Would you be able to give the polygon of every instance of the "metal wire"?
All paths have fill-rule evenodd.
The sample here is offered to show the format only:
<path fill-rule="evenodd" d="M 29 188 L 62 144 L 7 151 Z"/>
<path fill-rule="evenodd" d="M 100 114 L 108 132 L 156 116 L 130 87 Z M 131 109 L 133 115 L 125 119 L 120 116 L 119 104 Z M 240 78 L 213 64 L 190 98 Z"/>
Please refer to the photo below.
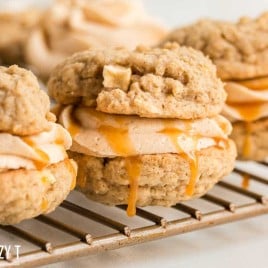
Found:
<path fill-rule="evenodd" d="M 174 205 L 172 209 L 182 212 L 188 216 L 170 220 L 156 213 L 141 208 L 137 208 L 137 217 L 151 222 L 153 224 L 131 229 L 128 225 L 110 217 L 95 212 L 68 201 L 64 201 L 61 206 L 67 213 L 71 213 L 72 217 L 81 216 L 88 220 L 92 221 L 100 226 L 107 226 L 114 231 L 110 234 L 106 234 L 94 236 L 87 232 L 81 231 L 78 226 L 73 227 L 60 220 L 52 218 L 51 216 L 40 216 L 28 222 L 39 221 L 51 227 L 55 233 L 59 230 L 72 236 L 77 239 L 67 244 L 64 240 L 58 246 L 52 246 L 52 241 L 47 241 L 33 232 L 30 233 L 19 227 L 11 226 L 0 226 L 1 229 L 22 239 L 36 246 L 37 250 L 27 252 L 21 255 L 19 260 L 3 251 L 2 254 L 4 259 L 0 261 L 0 267 L 14 267 L 21 265 L 24 267 L 33 267 L 39 265 L 43 265 L 103 251 L 140 243 L 156 239 L 179 234 L 213 226 L 263 214 L 268 212 L 267 196 L 251 190 L 240 187 L 225 181 L 223 181 L 218 184 L 220 188 L 223 188 L 242 197 L 248 197 L 253 200 L 251 203 L 236 204 L 217 195 L 209 193 L 203 196 L 202 199 L 216 206 L 218 208 L 207 213 L 186 203 Z M 234 172 L 242 177 L 246 175 L 252 180 L 259 183 L 267 188 L 268 182 L 267 178 L 261 177 L 236 168 Z M 126 206 L 118 206 L 119 209 L 126 209 Z M 268 169 L 268 166 L 261 164 Z"/>

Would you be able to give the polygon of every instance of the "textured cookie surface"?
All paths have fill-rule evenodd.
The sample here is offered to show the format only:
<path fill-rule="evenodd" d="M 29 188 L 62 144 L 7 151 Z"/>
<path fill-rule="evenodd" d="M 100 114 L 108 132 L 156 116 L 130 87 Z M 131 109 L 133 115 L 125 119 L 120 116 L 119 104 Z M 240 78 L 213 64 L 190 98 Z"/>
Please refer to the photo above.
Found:
<path fill-rule="evenodd" d="M 201 53 L 190 48 L 169 44 L 163 49 L 136 48 L 135 52 L 121 49 L 99 50 L 91 50 L 76 54 L 57 66 L 50 78 L 48 85 L 50 95 L 58 102 L 62 104 L 82 103 L 87 106 L 96 107 L 98 111 L 117 114 L 135 114 L 144 117 L 163 117 L 187 119 L 212 116 L 220 112 L 226 97 L 222 82 L 217 78 L 215 67 L 208 58 L 204 57 Z"/>
<path fill-rule="evenodd" d="M 217 66 L 219 76 L 223 79 L 243 79 L 261 76 L 268 75 L 268 13 L 265 13 L 254 20 L 247 18 L 242 18 L 236 23 L 232 23 L 220 21 L 208 20 L 202 20 L 192 25 L 177 29 L 170 33 L 168 37 L 162 42 L 171 41 L 175 41 L 182 45 L 189 46 L 202 51 L 206 55 L 208 55 Z"/>
<path fill-rule="evenodd" d="M 49 125 L 49 121 L 54 121 L 54 116 L 49 112 L 50 106 L 49 98 L 44 92 L 40 90 L 37 80 L 31 72 L 14 65 L 8 68 L 4 67 L 0 67 L 0 132 L 6 132 L 17 135 L 32 135 L 47 129 Z"/>
<path fill-rule="evenodd" d="M 157 205 L 170 206 L 181 201 L 198 197 L 204 194 L 218 181 L 228 174 L 232 170 L 234 163 L 236 154 L 236 150 L 233 142 L 229 140 L 228 145 L 225 149 L 221 149 L 214 147 L 202 150 L 198 154 L 198 179 L 195 185 L 193 195 L 186 195 L 186 188 L 189 182 L 191 173 L 189 163 L 185 158 L 177 154 L 167 154 L 145 155 L 140 155 L 141 171 L 139 181 L 137 206 Z M 126 164 L 126 158 L 103 159 L 71 152 L 71 156 L 77 161 L 79 167 L 78 178 L 78 189 L 85 194 L 88 198 L 110 205 L 127 204 L 129 193 L 129 181 L 125 166 Z"/>
<path fill-rule="evenodd" d="M 50 212 L 56 208 L 66 197 L 75 183 L 75 167 L 72 160 L 67 159 L 51 166 L 41 171 L 33 170 L 26 170 L 22 169 L 0 173 L 0 189 L 1 193 L 0 198 L 0 224 L 14 224 L 26 219 L 34 217 L 40 214 Z"/>
<path fill-rule="evenodd" d="M 231 137 L 235 142 L 237 146 L 238 154 L 239 158 L 242 159 L 252 160 L 259 161 L 268 161 L 268 119 L 267 117 L 250 123 L 241 122 L 237 122 L 233 123 L 233 131 Z M 248 127 L 247 124 L 251 124 Z"/>

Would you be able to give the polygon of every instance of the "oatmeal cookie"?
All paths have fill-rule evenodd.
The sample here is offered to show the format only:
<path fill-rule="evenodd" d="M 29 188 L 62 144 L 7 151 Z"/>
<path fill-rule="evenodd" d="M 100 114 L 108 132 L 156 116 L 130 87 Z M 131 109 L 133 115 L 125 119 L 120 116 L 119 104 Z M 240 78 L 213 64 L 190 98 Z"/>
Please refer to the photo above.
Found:
<path fill-rule="evenodd" d="M 49 126 L 49 121 L 54 121 L 55 119 L 54 115 L 49 112 L 50 108 L 50 104 L 49 99 L 45 92 L 39 89 L 38 81 L 31 72 L 14 65 L 8 68 L 6 67 L 0 67 L 0 132 L 9 132 L 10 134 L 21 135 L 31 135 L 47 129 Z"/>
<path fill-rule="evenodd" d="M 75 184 L 76 170 L 76 165 L 71 159 L 65 159 L 64 161 L 51 165 L 45 169 L 41 170 L 24 170 L 26 169 L 10 170 L 0 174 L 0 189 L 1 193 L 0 198 L 0 224 L 6 225 L 9 224 L 14 224 L 26 219 L 34 217 L 44 213 L 48 213 L 54 210 L 66 197 Z"/>
<path fill-rule="evenodd" d="M 137 206 L 155 205 L 170 206 L 182 201 L 199 197 L 205 194 L 212 186 L 226 175 L 230 173 L 233 168 L 236 155 L 236 151 L 234 143 L 228 139 L 228 146 L 224 149 L 220 149 L 216 147 L 212 147 L 198 151 L 197 156 L 198 178 L 194 187 L 193 193 L 189 196 L 186 192 L 187 185 L 189 184 L 191 174 L 189 162 L 183 155 L 177 154 L 166 154 L 144 155 L 138 156 L 140 161 L 141 169 L 140 175 L 138 181 L 138 193 Z M 89 198 L 107 204 L 111 205 L 128 204 L 130 182 L 126 173 L 126 158 L 121 157 L 111 158 L 99 158 L 85 155 L 73 152 L 70 152 L 70 156 L 76 160 L 79 166 L 77 188 Z"/>
<path fill-rule="evenodd" d="M 48 83 L 49 94 L 60 104 L 76 104 L 81 103 L 87 106 L 94 107 L 98 110 L 106 113 L 135 115 L 151 118 L 170 118 L 191 119 L 208 117 L 218 114 L 221 110 L 226 97 L 223 87 L 223 83 L 216 77 L 216 69 L 209 59 L 205 57 L 199 52 L 190 48 L 180 47 L 174 44 L 169 44 L 162 48 L 151 48 L 139 47 L 133 51 L 124 49 L 90 50 L 75 54 L 57 66 L 52 74 Z"/>
<path fill-rule="evenodd" d="M 243 16 L 238 22 L 234 23 L 222 21 L 217 21 L 210 19 L 201 20 L 192 25 L 176 29 L 169 34 L 162 42 L 162 44 L 168 41 L 176 42 L 182 45 L 192 47 L 201 51 L 206 55 L 208 55 L 217 66 L 219 76 L 224 80 L 239 79 L 246 79 L 268 75 L 268 13 L 265 13 L 255 19 L 251 19 Z"/>

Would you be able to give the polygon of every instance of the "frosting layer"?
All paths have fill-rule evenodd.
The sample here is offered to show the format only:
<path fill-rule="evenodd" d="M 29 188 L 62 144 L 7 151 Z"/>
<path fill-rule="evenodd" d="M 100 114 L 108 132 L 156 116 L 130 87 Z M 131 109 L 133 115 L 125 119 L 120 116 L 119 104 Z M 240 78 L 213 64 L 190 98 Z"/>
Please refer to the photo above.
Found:
<path fill-rule="evenodd" d="M 126 116 L 106 114 L 87 107 L 77 107 L 67 106 L 61 111 L 60 120 L 64 127 L 68 129 L 72 136 L 73 140 L 73 144 L 70 150 L 98 157 L 132 156 L 144 154 L 179 153 L 184 153 L 191 157 L 196 151 L 213 146 L 225 146 L 225 142 L 232 130 L 231 125 L 224 117 L 220 116 L 195 120 L 163 119 L 155 119 L 141 118 L 137 116 Z"/>
<path fill-rule="evenodd" d="M 54 123 L 50 122 L 50 127 L 48 131 L 45 131 L 35 135 L 21 137 L 7 133 L 0 133 L 0 171 L 2 172 L 11 169 L 17 169 L 21 168 L 28 169 L 42 169 L 52 164 L 57 163 L 67 158 L 66 150 L 70 148 L 72 143 L 71 138 L 69 134 L 61 125 Z"/>
<path fill-rule="evenodd" d="M 232 121 L 244 121 L 249 122 L 257 120 L 268 116 L 268 77 L 266 78 L 260 78 L 248 80 L 244 80 L 235 82 L 227 82 L 225 86 L 228 95 L 227 102 L 223 110 L 223 114 L 228 117 Z"/>

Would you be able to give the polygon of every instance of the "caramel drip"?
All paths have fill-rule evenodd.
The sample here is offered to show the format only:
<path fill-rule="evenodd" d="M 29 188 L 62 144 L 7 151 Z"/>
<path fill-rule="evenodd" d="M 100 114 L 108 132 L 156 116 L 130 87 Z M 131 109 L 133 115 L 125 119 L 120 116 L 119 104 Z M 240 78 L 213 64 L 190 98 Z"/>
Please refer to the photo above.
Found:
<path fill-rule="evenodd" d="M 225 121 L 224 123 L 223 121 L 216 118 L 217 123 L 223 132 L 224 133 L 228 133 L 229 127 L 229 123 L 228 125 Z"/>
<path fill-rule="evenodd" d="M 49 161 L 49 156 L 43 151 L 39 149 L 35 148 L 34 147 L 35 152 L 39 155 L 42 160 L 40 161 L 35 160 L 34 163 L 35 166 L 37 170 L 40 170 L 44 168 L 48 165 Z"/>
<path fill-rule="evenodd" d="M 79 126 L 76 122 L 72 120 L 69 125 L 68 128 L 68 130 L 72 137 L 76 136 L 80 131 L 80 127 Z"/>
<path fill-rule="evenodd" d="M 250 155 L 252 149 L 251 132 L 251 123 L 247 122 L 245 124 L 245 137 L 242 149 L 242 156 L 246 158 L 248 158 Z"/>
<path fill-rule="evenodd" d="M 113 151 L 122 156 L 126 156 L 133 155 L 136 153 L 132 143 L 129 137 L 129 134 L 127 129 L 120 128 L 116 128 L 111 126 L 104 126 L 104 125 L 99 127 L 99 131 L 106 139 L 113 150 Z"/>
<path fill-rule="evenodd" d="M 198 164 L 196 152 L 197 145 L 198 141 L 198 137 L 191 137 L 194 139 L 195 143 L 195 149 L 192 155 L 185 153 L 180 153 L 183 151 L 178 142 L 178 136 L 184 132 L 176 128 L 170 126 L 170 122 L 169 122 L 165 125 L 168 126 L 159 132 L 160 133 L 167 135 L 170 139 L 175 147 L 176 147 L 177 151 L 182 157 L 188 161 L 190 170 L 190 177 L 188 185 L 187 185 L 185 193 L 189 196 L 193 195 L 194 191 L 194 190 L 198 176 Z M 188 132 L 190 132 L 191 128 L 191 124 L 186 124 L 187 133 Z"/>
<path fill-rule="evenodd" d="M 60 145 L 64 145 L 64 141 L 62 137 L 59 135 L 56 137 L 55 144 Z"/>
<path fill-rule="evenodd" d="M 23 137 L 22 140 L 27 144 L 32 147 L 36 144 L 31 140 L 31 139 L 27 137 Z"/>
<path fill-rule="evenodd" d="M 65 143 L 64 135 L 63 135 L 62 131 L 61 131 L 58 129 L 57 128 L 55 140 L 54 142 L 55 144 L 63 146 L 63 150 L 65 151 L 64 145 Z"/>
<path fill-rule="evenodd" d="M 44 197 L 42 198 L 41 209 L 42 211 L 46 211 L 48 207 L 48 200 Z"/>
<path fill-rule="evenodd" d="M 224 148 L 228 148 L 229 144 L 228 141 L 229 140 L 224 138 L 218 137 L 214 137 L 213 140 L 215 141 L 216 145 L 214 145 L 218 148 L 222 148 L 220 149 Z"/>
<path fill-rule="evenodd" d="M 140 174 L 140 170 L 141 166 L 138 157 L 132 156 L 128 156 L 135 154 L 135 150 L 129 137 L 128 130 L 121 128 L 117 128 L 110 126 L 104 125 L 99 127 L 99 131 L 106 139 L 114 152 L 123 156 L 127 156 L 125 159 L 126 163 L 125 165 L 129 180 L 130 186 L 128 202 L 127 215 L 130 216 L 134 216 L 136 213 L 136 204 L 138 192 L 138 182 Z"/>
<path fill-rule="evenodd" d="M 261 107 L 262 103 L 261 102 L 259 103 L 226 103 L 231 107 L 235 109 L 245 121 L 250 122 L 256 120 L 261 114 Z"/>
<path fill-rule="evenodd" d="M 196 153 L 193 158 L 192 158 L 188 156 L 187 155 L 187 159 L 189 162 L 191 175 L 190 173 L 190 179 L 188 184 L 186 188 L 186 195 L 191 196 L 193 195 L 197 179 L 198 175 L 198 163 Z"/>
<path fill-rule="evenodd" d="M 180 153 L 183 151 L 178 142 L 178 139 L 179 135 L 183 133 L 181 130 L 174 128 L 168 127 L 158 132 L 167 136 L 168 136 L 171 141 L 176 148 L 177 152 Z"/>
<path fill-rule="evenodd" d="M 55 144 L 59 145 L 63 145 L 64 143 L 63 139 L 59 137 L 55 140 Z"/>
<path fill-rule="evenodd" d="M 238 83 L 249 88 L 249 89 L 256 90 L 268 90 L 268 77 L 264 77 L 262 78 L 252 79 L 240 81 Z"/>
<path fill-rule="evenodd" d="M 242 186 L 244 189 L 248 189 L 250 184 L 250 176 L 248 174 L 244 174 L 242 177 Z"/>
<path fill-rule="evenodd" d="M 127 215 L 130 216 L 134 216 L 136 213 L 136 204 L 138 196 L 138 184 L 141 171 L 141 167 L 140 160 L 138 156 L 131 156 L 133 157 L 129 157 L 125 158 L 125 166 L 128 176 L 130 184 L 130 187 L 128 200 Z"/>
<path fill-rule="evenodd" d="M 34 142 L 29 138 L 25 137 L 23 138 L 22 138 L 24 142 L 28 144 L 31 148 L 32 147 L 35 152 L 39 155 L 40 159 L 41 160 L 35 160 L 33 161 L 35 166 L 37 170 L 41 170 L 47 166 L 49 162 L 49 157 L 45 152 L 40 149 L 36 148 Z"/>

